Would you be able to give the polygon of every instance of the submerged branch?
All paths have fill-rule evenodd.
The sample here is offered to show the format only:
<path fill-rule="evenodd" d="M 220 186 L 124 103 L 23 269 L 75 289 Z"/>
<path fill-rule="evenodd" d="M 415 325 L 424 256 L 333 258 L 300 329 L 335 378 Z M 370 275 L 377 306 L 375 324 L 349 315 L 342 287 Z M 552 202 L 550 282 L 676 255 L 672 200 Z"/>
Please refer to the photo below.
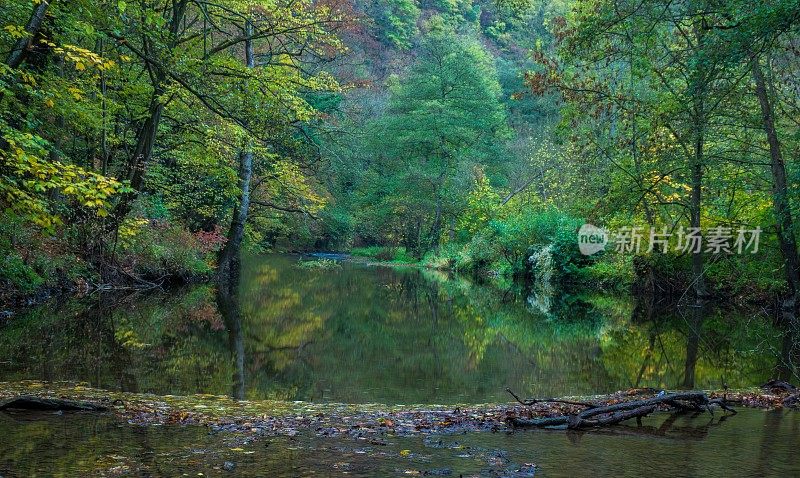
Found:
<path fill-rule="evenodd" d="M 706 410 L 713 415 L 712 405 L 718 406 L 724 410 L 733 414 L 738 413 L 730 407 L 724 398 L 709 399 L 705 392 L 682 392 L 684 393 L 661 394 L 655 397 L 646 399 L 621 402 L 604 406 L 595 405 L 576 414 L 534 419 L 510 418 L 509 422 L 513 427 L 522 428 L 563 427 L 570 429 L 581 429 L 613 425 L 632 418 L 640 418 L 648 415 L 665 406 L 669 410 L 674 412 L 693 411 L 701 412 Z M 546 400 L 521 401 L 512 393 L 519 402 L 525 405 L 529 405 Z M 573 401 L 574 406 L 579 404 Z"/>

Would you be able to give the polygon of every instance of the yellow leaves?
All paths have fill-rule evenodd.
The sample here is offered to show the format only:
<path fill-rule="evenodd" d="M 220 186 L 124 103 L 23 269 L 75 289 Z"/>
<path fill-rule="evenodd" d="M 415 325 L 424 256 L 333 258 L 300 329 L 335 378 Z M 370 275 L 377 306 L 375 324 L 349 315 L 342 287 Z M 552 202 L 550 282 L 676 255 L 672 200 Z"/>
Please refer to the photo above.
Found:
<path fill-rule="evenodd" d="M 482 168 L 476 167 L 474 171 L 475 180 L 474 185 L 467 198 L 467 207 L 464 213 L 459 219 L 459 227 L 466 230 L 472 234 L 484 226 L 488 221 L 492 219 L 500 201 L 499 195 L 491 186 Z"/>
<path fill-rule="evenodd" d="M 35 87 L 37 84 L 35 77 L 31 74 L 27 72 L 21 70 L 20 74 L 20 78 L 22 82 Z"/>
<path fill-rule="evenodd" d="M 272 179 L 268 184 L 265 192 L 268 197 L 280 197 L 284 203 L 288 201 L 305 210 L 311 213 L 317 212 L 323 208 L 327 202 L 325 198 L 316 193 L 314 186 L 309 178 L 305 176 L 296 163 L 282 159 L 278 159 L 273 163 Z"/>
<path fill-rule="evenodd" d="M 16 39 L 23 38 L 29 35 L 29 34 L 24 27 L 16 25 L 6 25 L 3 29 L 10 35 L 12 39 Z"/>
<path fill-rule="evenodd" d="M 59 191 L 62 195 L 72 199 L 78 204 L 94 210 L 100 217 L 108 215 L 110 205 L 108 201 L 110 197 L 124 190 L 127 187 L 115 179 L 102 176 L 74 165 L 41 160 L 48 152 L 42 147 L 41 139 L 29 133 L 22 133 L 5 128 L 1 133 L 10 147 L 4 154 L 0 154 L 0 169 L 7 171 L 0 182 L 0 197 L 4 197 L 14 210 L 42 228 L 51 232 L 62 222 L 56 215 L 50 212 L 48 197 L 50 191 Z"/>
<path fill-rule="evenodd" d="M 146 345 L 139 339 L 134 331 L 130 329 L 124 329 L 125 325 L 121 325 L 119 329 L 115 331 L 114 335 L 117 342 L 121 345 L 126 348 L 133 349 L 140 349 L 145 347 Z"/>
<path fill-rule="evenodd" d="M 129 217 L 124 220 L 120 225 L 118 232 L 118 236 L 120 243 L 123 248 L 128 248 L 131 244 L 131 240 L 137 236 L 148 223 L 148 220 L 143 218 Z M 106 210 L 101 208 L 98 211 L 98 215 L 103 216 L 107 214 Z M 101 214 L 99 211 L 104 211 Z"/>
<path fill-rule="evenodd" d="M 44 100 L 44 105 L 49 108 L 53 108 L 55 104 L 53 100 L 54 99 L 48 98 Z"/>
<path fill-rule="evenodd" d="M 76 71 L 86 71 L 88 66 L 100 71 L 106 71 L 115 67 L 117 63 L 112 60 L 101 56 L 87 49 L 72 45 L 63 45 L 57 48 L 54 43 L 48 42 L 49 46 L 53 47 L 54 53 L 62 55 L 67 60 L 73 63 Z"/>
<path fill-rule="evenodd" d="M 76 101 L 80 101 L 83 99 L 83 95 L 84 91 L 79 88 L 74 86 L 68 87 L 68 91 Z"/>

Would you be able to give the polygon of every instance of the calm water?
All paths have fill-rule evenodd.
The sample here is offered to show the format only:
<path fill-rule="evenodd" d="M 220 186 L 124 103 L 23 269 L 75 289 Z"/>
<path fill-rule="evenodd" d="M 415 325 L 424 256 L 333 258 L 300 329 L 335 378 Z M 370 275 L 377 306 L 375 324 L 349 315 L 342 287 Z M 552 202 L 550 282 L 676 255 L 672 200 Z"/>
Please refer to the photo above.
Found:
<path fill-rule="evenodd" d="M 788 360 L 791 343 L 764 312 L 660 308 L 606 295 L 519 295 L 430 272 L 391 269 L 344 262 L 341 269 L 322 271 L 297 267 L 298 256 L 249 257 L 245 262 L 235 314 L 218 305 L 214 289 L 204 286 L 150 295 L 102 296 L 50 304 L 20 313 L 0 329 L 0 382 L 28 379 L 85 381 L 98 388 L 165 394 L 214 393 L 239 397 L 365 403 L 476 403 L 506 401 L 505 386 L 530 396 L 560 396 L 608 392 L 630 387 L 707 388 L 755 386 L 775 375 Z"/>
<path fill-rule="evenodd" d="M 779 477 L 800 476 L 800 459 L 796 456 L 800 437 L 800 412 L 746 410 L 722 422 L 705 415 L 696 418 L 656 416 L 644 420 L 642 427 L 624 426 L 601 432 L 529 431 L 511 435 L 483 433 L 434 437 L 388 438 L 382 446 L 351 439 L 321 439 L 310 437 L 263 439 L 241 445 L 229 442 L 225 434 L 210 435 L 201 427 L 138 427 L 120 423 L 106 416 L 81 414 L 39 415 L 0 413 L 0 474 L 6 478 L 52 476 L 224 476 L 257 477 L 351 476 L 361 477 L 418 476 L 447 473 L 451 476 L 529 477 L 530 464 L 536 465 L 535 477 L 693 477 L 728 476 Z M 222 468 L 226 460 L 235 464 L 233 473 Z"/>

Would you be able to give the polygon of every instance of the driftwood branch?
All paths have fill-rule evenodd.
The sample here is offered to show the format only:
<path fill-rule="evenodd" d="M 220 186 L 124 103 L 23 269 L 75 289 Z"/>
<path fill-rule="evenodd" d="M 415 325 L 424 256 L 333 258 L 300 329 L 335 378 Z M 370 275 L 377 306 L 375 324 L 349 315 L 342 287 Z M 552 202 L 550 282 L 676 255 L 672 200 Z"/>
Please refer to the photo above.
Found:
<path fill-rule="evenodd" d="M 19 396 L 16 397 L 0 400 L 0 410 L 14 409 L 47 411 L 106 411 L 108 407 L 89 402 L 59 399 L 50 399 L 31 396 Z"/>
<path fill-rule="evenodd" d="M 634 418 L 640 418 L 648 415 L 663 407 L 676 411 L 694 411 L 698 412 L 707 411 L 713 414 L 711 406 L 717 406 L 733 414 L 738 413 L 727 404 L 724 398 L 709 399 L 705 392 L 684 392 L 680 393 L 662 394 L 647 399 L 627 401 L 605 406 L 593 406 L 576 414 L 534 419 L 510 418 L 510 422 L 513 427 L 524 428 L 559 427 L 570 429 L 581 429 L 613 425 Z M 538 401 L 524 401 L 517 399 L 521 404 L 536 403 Z M 581 402 L 572 402 L 576 404 Z"/>

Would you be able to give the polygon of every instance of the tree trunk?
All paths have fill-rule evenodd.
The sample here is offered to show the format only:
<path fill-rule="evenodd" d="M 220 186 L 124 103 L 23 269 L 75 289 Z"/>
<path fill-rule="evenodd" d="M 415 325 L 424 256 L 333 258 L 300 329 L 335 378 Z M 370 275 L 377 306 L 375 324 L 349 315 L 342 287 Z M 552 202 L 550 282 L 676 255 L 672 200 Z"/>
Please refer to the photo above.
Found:
<path fill-rule="evenodd" d="M 703 64 L 700 62 L 691 73 L 689 89 L 692 98 L 694 135 L 693 155 L 690 161 L 691 179 L 690 225 L 702 238 L 701 223 L 703 170 L 705 155 L 705 130 L 708 120 L 705 101 L 707 79 Z M 707 297 L 707 293 L 704 275 L 704 261 L 701 238 L 699 247 L 692 251 L 692 282 L 695 295 L 695 300 L 698 305 L 703 303 Z M 704 48 L 705 30 L 697 23 L 694 28 L 698 50 Z"/>
<path fill-rule="evenodd" d="M 238 265 L 245 224 L 246 224 L 249 212 L 251 183 L 253 168 L 253 154 L 251 145 L 247 145 L 244 151 L 240 152 L 239 173 L 241 195 L 238 205 L 234 207 L 232 220 L 228 235 L 228 239 L 220 255 L 218 269 L 218 281 L 222 283 L 230 281 L 232 272 Z M 252 42 L 249 38 L 253 33 L 253 27 L 251 21 L 246 21 L 245 33 L 248 38 L 245 43 L 245 56 L 246 66 L 251 69 L 256 67 Z"/>
<path fill-rule="evenodd" d="M 150 161 L 155 143 L 157 132 L 164 106 L 160 99 L 163 89 L 159 85 L 152 95 L 150 103 L 148 117 L 137 133 L 137 140 L 134 151 L 128 162 L 123 177 L 128 180 L 133 191 L 123 195 L 114 210 L 112 219 L 109 223 L 110 230 L 114 230 L 131 210 L 133 202 L 142 186 L 147 163 Z M 160 81 L 164 80 L 163 76 Z"/>
<path fill-rule="evenodd" d="M 703 175 L 704 139 L 702 131 L 696 132 L 695 151 L 691 168 L 691 191 L 690 214 L 690 226 L 697 231 L 701 230 L 702 183 Z M 702 247 L 701 243 L 701 247 L 692 251 L 692 274 L 693 286 L 697 303 L 702 303 L 707 296 L 707 293 L 704 276 L 704 261 Z M 703 127 L 698 125 L 698 129 Z"/>
<path fill-rule="evenodd" d="M 12 68 L 16 68 L 20 66 L 27 55 L 31 43 L 40 29 L 45 17 L 49 4 L 56 0 L 50 0 L 50 2 L 46 1 L 42 1 L 34 7 L 34 11 L 25 29 L 29 35 L 17 40 L 7 58 L 6 63 Z"/>
<path fill-rule="evenodd" d="M 437 193 L 434 220 L 431 227 L 428 247 L 432 250 L 438 248 L 440 236 L 441 236 L 442 220 L 443 198 Z"/>
<path fill-rule="evenodd" d="M 218 280 L 221 282 L 226 282 L 230 280 L 232 271 L 238 266 L 238 264 L 245 225 L 248 217 L 250 200 L 250 187 L 252 175 L 252 167 L 253 153 L 249 151 L 240 153 L 239 175 L 241 192 L 240 200 L 237 206 L 233 210 L 233 216 L 230 228 L 227 236 L 228 240 L 220 254 L 218 269 Z"/>
<path fill-rule="evenodd" d="M 162 99 L 165 90 L 167 74 L 161 67 L 155 67 L 155 77 L 153 83 L 153 89 L 148 110 L 148 116 L 137 133 L 136 145 L 126 167 L 124 177 L 130 181 L 130 186 L 134 191 L 121 197 L 120 201 L 114 210 L 113 218 L 109 224 L 112 229 L 117 227 L 131 210 L 132 203 L 137 197 L 142 184 L 146 167 L 151 159 L 164 106 Z M 188 4 L 188 0 L 173 1 L 173 14 L 170 23 L 170 31 L 172 39 L 167 46 L 168 51 L 173 51 L 177 46 L 180 29 L 183 22 Z"/>
<path fill-rule="evenodd" d="M 755 92 L 760 104 L 762 113 L 763 127 L 768 140 L 771 162 L 773 205 L 776 218 L 776 227 L 779 246 L 784 259 L 784 267 L 790 295 L 783 307 L 796 312 L 798 307 L 798 294 L 800 294 L 800 263 L 794 231 L 793 220 L 789 203 L 786 171 L 774 122 L 773 109 L 768 95 L 765 81 L 758 58 L 754 58 L 751 69 L 755 85 Z"/>

